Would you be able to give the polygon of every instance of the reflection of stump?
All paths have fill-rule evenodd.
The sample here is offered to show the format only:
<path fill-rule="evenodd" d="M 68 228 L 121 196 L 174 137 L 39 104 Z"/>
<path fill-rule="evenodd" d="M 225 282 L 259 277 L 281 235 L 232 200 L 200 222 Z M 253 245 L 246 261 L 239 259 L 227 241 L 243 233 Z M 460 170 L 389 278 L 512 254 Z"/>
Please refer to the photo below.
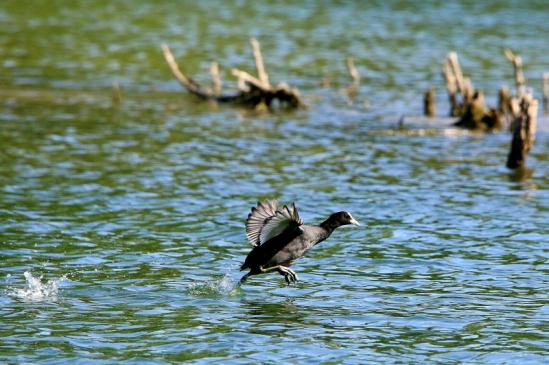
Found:
<path fill-rule="evenodd" d="M 534 99 L 530 94 L 524 94 L 520 103 L 520 113 L 513 122 L 514 128 L 510 151 L 506 164 L 508 168 L 513 169 L 524 167 L 527 154 L 532 147 L 535 140 L 535 136 L 537 124 L 537 111 L 538 101 Z"/>
<path fill-rule="evenodd" d="M 435 100 L 435 95 L 434 88 L 432 87 L 428 89 L 424 96 L 424 115 L 429 117 L 433 117 L 436 115 Z"/>
<path fill-rule="evenodd" d="M 305 105 L 301 98 L 297 89 L 291 87 L 285 83 L 281 83 L 276 86 L 272 86 L 269 82 L 268 74 L 266 73 L 258 42 L 252 38 L 251 43 L 258 76 L 256 77 L 244 71 L 237 69 L 233 69 L 232 74 L 238 78 L 238 92 L 231 94 L 221 94 L 221 81 L 217 64 L 212 64 L 210 71 L 212 76 L 214 89 L 202 86 L 190 77 L 181 72 L 172 53 L 167 45 L 162 45 L 163 54 L 175 78 L 191 93 L 205 100 L 239 104 L 255 108 L 263 106 L 272 107 L 273 101 L 277 100 L 281 106 L 292 108 L 297 108 Z"/>

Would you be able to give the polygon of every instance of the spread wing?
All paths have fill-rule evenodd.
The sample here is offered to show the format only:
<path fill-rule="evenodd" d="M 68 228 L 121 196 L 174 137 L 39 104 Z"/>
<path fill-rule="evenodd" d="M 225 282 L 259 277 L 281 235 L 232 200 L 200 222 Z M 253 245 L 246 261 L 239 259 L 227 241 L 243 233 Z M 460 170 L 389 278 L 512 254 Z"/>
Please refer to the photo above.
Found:
<path fill-rule="evenodd" d="M 260 234 L 263 227 L 268 219 L 275 215 L 278 208 L 278 204 L 276 200 L 272 200 L 265 202 L 258 202 L 257 207 L 253 207 L 246 221 L 246 234 L 249 241 L 254 247 L 260 245 Z"/>
<path fill-rule="evenodd" d="M 289 207 L 285 204 L 282 209 L 278 209 L 278 203 L 274 200 L 263 203 L 258 202 L 257 207 L 252 208 L 252 212 L 250 213 L 246 222 L 246 231 L 248 239 L 253 246 L 258 246 L 285 232 L 299 228 L 303 223 L 294 204 Z"/>

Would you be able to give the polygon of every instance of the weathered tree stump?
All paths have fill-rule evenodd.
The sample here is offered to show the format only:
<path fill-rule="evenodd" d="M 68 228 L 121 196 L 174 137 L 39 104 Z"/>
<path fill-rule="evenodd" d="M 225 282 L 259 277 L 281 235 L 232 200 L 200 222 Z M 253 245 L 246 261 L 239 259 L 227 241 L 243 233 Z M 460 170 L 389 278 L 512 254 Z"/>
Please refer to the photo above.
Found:
<path fill-rule="evenodd" d="M 508 88 L 504 86 L 499 89 L 498 94 L 498 104 L 497 111 L 501 116 L 508 114 L 510 111 L 510 99 L 509 90 Z"/>
<path fill-rule="evenodd" d="M 219 68 L 217 63 L 212 64 L 210 71 L 213 82 L 213 89 L 208 87 L 204 87 L 182 72 L 177 64 L 171 51 L 167 45 L 163 44 L 162 47 L 164 57 L 174 76 L 180 83 L 184 87 L 192 94 L 204 100 L 213 101 L 223 103 L 231 103 L 243 105 L 248 107 L 257 108 L 264 106 L 271 108 L 275 100 L 279 102 L 280 106 L 288 108 L 296 108 L 306 106 L 297 89 L 291 87 L 285 83 L 279 83 L 276 87 L 270 84 L 268 75 L 265 69 L 258 41 L 251 38 L 251 42 L 257 73 L 257 77 L 238 69 L 232 69 L 232 74 L 238 78 L 238 91 L 230 94 L 223 94 L 221 88 L 222 84 L 219 75 Z"/>
<path fill-rule="evenodd" d="M 499 108 L 503 108 L 506 103 L 505 115 L 509 121 L 509 129 L 512 134 L 512 138 L 511 145 L 507 160 L 506 166 L 511 169 L 521 169 L 525 166 L 526 156 L 533 146 L 537 125 L 537 111 L 538 101 L 534 99 L 531 93 L 527 93 L 526 88 L 526 80 L 524 76 L 522 68 L 523 65 L 521 56 L 515 54 L 509 49 L 504 49 L 505 56 L 513 65 L 515 84 L 515 94 L 503 96 L 500 93 Z M 504 101 L 505 97 L 508 100 Z"/>
<path fill-rule="evenodd" d="M 450 104 L 450 116 L 460 118 L 455 124 L 456 126 L 468 129 L 490 131 L 501 129 L 503 125 L 500 117 L 495 109 L 488 109 L 485 105 L 483 92 L 474 88 L 470 79 L 464 77 L 461 67 L 458 60 L 457 53 L 450 51 L 443 66 L 443 75 L 446 81 Z"/>
<path fill-rule="evenodd" d="M 435 98 L 435 91 L 433 87 L 432 87 L 427 90 L 427 91 L 424 96 L 424 115 L 429 117 L 433 117 L 436 115 Z"/>
<path fill-rule="evenodd" d="M 524 94 L 521 99 L 520 106 L 520 112 L 513 123 L 514 127 L 510 151 L 508 157 L 506 166 L 511 169 L 515 169 L 524 167 L 527 154 L 531 149 L 534 143 L 537 124 L 537 113 L 538 101 L 533 98 L 531 94 Z"/>
<path fill-rule="evenodd" d="M 504 53 L 506 57 L 513 65 L 515 82 L 515 94 L 508 96 L 508 100 L 507 104 L 508 110 L 506 116 L 509 120 L 509 129 L 511 133 L 515 134 L 517 130 L 522 128 L 524 118 L 526 118 L 528 113 L 529 113 L 527 107 L 525 110 L 525 105 L 530 105 L 535 102 L 536 106 L 537 106 L 538 101 L 534 99 L 531 93 L 526 91 L 526 80 L 523 75 L 522 66 L 522 60 L 520 56 L 515 54 L 509 49 L 505 49 Z M 537 115 L 537 108 L 534 114 L 534 120 Z M 534 122 L 534 134 L 535 132 L 535 120 Z"/>

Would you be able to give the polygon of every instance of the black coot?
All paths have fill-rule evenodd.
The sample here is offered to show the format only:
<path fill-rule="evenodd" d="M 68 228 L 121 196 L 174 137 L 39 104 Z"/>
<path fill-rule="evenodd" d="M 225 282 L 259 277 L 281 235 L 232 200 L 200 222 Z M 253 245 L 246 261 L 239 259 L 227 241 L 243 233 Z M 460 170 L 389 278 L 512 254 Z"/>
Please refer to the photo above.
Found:
<path fill-rule="evenodd" d="M 349 212 L 342 211 L 333 214 L 318 226 L 304 224 L 300 218 L 294 203 L 289 206 L 285 205 L 279 210 L 277 200 L 262 202 L 258 202 L 257 207 L 253 207 L 246 221 L 246 231 L 248 240 L 254 247 L 246 258 L 240 270 L 251 269 L 248 273 L 241 278 L 240 283 L 244 283 L 249 276 L 275 271 L 283 275 L 288 284 L 296 282 L 298 278 L 295 272 L 288 267 L 304 255 L 307 251 L 318 243 L 328 238 L 335 229 L 341 226 L 350 224 L 359 225 Z"/>

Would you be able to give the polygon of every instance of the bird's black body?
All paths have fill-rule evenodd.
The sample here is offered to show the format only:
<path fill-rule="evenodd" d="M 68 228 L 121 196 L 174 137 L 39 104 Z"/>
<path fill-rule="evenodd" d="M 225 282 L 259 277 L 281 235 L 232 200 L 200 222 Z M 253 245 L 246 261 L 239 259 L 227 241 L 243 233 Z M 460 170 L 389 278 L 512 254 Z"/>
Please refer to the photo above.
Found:
<path fill-rule="evenodd" d="M 276 202 L 258 203 L 257 207 L 253 208 L 246 223 L 249 241 L 255 246 L 246 258 L 240 270 L 251 269 L 241 280 L 242 284 L 249 276 L 272 271 L 277 271 L 284 276 L 288 283 L 297 281 L 297 275 L 288 267 L 294 262 L 301 257 L 311 248 L 329 237 L 336 228 L 342 225 L 359 223 L 347 212 L 340 212 L 332 214 L 329 218 L 318 226 L 304 225 L 301 221 L 294 205 L 289 208 L 285 206 L 279 210 Z"/>

